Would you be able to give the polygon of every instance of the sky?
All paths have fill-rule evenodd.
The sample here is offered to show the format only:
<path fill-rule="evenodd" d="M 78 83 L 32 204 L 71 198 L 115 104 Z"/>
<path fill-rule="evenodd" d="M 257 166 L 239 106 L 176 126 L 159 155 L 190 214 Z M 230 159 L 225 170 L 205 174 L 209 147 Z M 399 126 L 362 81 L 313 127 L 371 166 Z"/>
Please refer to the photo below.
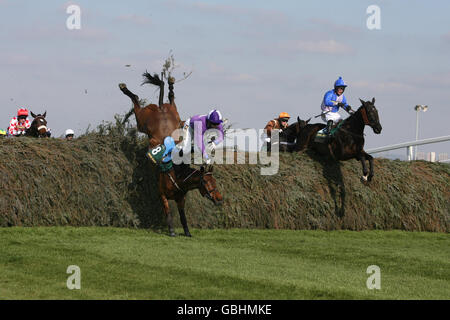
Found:
<path fill-rule="evenodd" d="M 218 108 L 235 128 L 262 128 L 281 111 L 306 119 L 320 114 L 320 106 L 324 93 L 332 88 L 335 80 L 341 75 L 348 85 L 345 95 L 355 110 L 360 106 L 359 98 L 370 100 L 375 96 L 383 131 L 376 136 L 370 128 L 366 128 L 366 149 L 415 140 L 416 120 L 415 104 L 429 105 L 429 110 L 419 115 L 419 139 L 450 135 L 450 106 L 448 100 L 450 89 L 450 1 L 381 0 L 313 1 L 282 0 L 278 1 L 259 0 L 197 1 L 186 0 L 74 1 L 0 0 L 0 128 L 5 129 L 19 107 L 25 107 L 37 114 L 47 111 L 47 120 L 54 136 L 61 136 L 69 127 L 79 135 L 105 121 L 112 121 L 115 114 L 124 114 L 131 108 L 131 102 L 118 88 L 118 84 L 124 82 L 132 92 L 153 103 L 158 101 L 157 88 L 141 85 L 143 71 L 160 72 L 165 59 L 172 53 L 178 66 L 173 75 L 179 79 L 192 70 L 192 75 L 175 86 L 176 102 L 182 119 Z M 69 30 L 65 24 L 70 15 L 66 11 L 71 4 L 81 7 L 81 30 Z M 380 7 L 381 30 L 368 30 L 366 20 L 371 16 L 366 11 L 371 4 Z M 450 142 L 420 146 L 419 151 L 450 154 Z M 406 154 L 404 149 L 393 153 Z"/>

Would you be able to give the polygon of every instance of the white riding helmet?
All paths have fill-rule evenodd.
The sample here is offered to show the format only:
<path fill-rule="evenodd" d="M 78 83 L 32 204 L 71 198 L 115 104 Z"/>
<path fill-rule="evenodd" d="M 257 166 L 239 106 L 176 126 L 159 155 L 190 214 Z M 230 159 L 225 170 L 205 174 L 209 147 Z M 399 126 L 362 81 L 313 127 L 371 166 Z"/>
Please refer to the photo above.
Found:
<path fill-rule="evenodd" d="M 69 135 L 74 135 L 75 134 L 73 130 L 71 129 L 67 129 L 65 132 L 65 136 L 67 137 Z"/>

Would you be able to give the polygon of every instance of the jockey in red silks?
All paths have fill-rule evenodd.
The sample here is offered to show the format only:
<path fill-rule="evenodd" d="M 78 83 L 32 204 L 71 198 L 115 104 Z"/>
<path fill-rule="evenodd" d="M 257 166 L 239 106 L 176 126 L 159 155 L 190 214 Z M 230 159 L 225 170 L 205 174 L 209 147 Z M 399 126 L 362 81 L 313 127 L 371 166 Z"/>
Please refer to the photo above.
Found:
<path fill-rule="evenodd" d="M 223 141 L 224 132 L 223 129 L 223 120 L 220 111 L 216 110 L 211 110 L 208 115 L 197 115 L 187 119 L 183 128 L 184 130 L 184 136 L 182 144 L 182 148 L 185 153 L 191 153 L 191 139 L 193 138 L 194 145 L 201 153 L 207 165 L 211 163 L 210 154 L 209 154 L 219 143 Z M 206 132 L 212 129 L 218 130 L 211 134 L 212 137 L 207 136 L 208 140 L 205 147 L 204 137 Z"/>
<path fill-rule="evenodd" d="M 14 117 L 10 122 L 10 124 L 8 130 L 8 134 L 11 136 L 17 136 L 24 135 L 27 129 L 31 128 L 31 122 L 27 119 L 28 115 L 28 110 L 24 108 L 18 110 L 18 112 L 17 117 Z"/>

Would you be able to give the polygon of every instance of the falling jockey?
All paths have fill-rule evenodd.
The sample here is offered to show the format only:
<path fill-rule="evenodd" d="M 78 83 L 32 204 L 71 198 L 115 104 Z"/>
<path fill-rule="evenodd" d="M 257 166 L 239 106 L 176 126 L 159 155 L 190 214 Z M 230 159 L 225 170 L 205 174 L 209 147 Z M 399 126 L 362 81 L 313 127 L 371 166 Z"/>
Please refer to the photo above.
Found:
<path fill-rule="evenodd" d="M 200 151 L 206 164 L 211 164 L 211 159 L 210 154 L 215 147 L 223 140 L 224 133 L 223 128 L 223 120 L 220 111 L 216 110 L 211 110 L 208 115 L 197 115 L 186 120 L 184 127 L 184 139 L 181 147 L 186 154 L 190 154 L 191 150 L 191 143 L 194 142 L 194 146 Z M 215 128 L 216 132 L 210 132 L 212 136 L 211 138 L 208 134 L 205 138 L 207 131 Z M 205 140 L 207 141 L 205 146 Z"/>
<path fill-rule="evenodd" d="M 322 120 L 327 123 L 327 127 L 322 131 L 326 134 L 329 134 L 333 125 L 336 124 L 342 120 L 341 116 L 338 112 L 340 107 L 346 110 L 349 114 L 353 114 L 354 112 L 348 104 L 346 98 L 343 94 L 347 86 L 341 76 L 339 79 L 335 82 L 334 86 L 334 90 L 327 91 L 325 95 L 321 105 L 322 113 Z"/>

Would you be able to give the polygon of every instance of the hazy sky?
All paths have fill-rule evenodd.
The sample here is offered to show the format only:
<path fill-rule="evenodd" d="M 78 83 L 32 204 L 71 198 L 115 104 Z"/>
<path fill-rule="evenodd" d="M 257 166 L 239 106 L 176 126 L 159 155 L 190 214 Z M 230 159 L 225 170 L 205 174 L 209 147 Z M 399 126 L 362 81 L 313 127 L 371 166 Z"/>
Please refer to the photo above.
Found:
<path fill-rule="evenodd" d="M 382 135 L 376 135 L 367 127 L 366 149 L 414 140 L 416 115 L 413 107 L 417 104 L 428 104 L 429 112 L 420 114 L 420 138 L 450 135 L 450 105 L 449 101 L 450 81 L 450 1 L 353 0 L 341 1 L 191 1 L 187 0 L 157 1 L 50 1 L 0 0 L 0 120 L 0 128 L 5 129 L 19 107 L 25 106 L 37 114 L 47 110 L 47 118 L 54 135 L 59 136 L 69 127 L 79 134 L 105 120 L 112 120 L 114 114 L 129 111 L 131 101 L 118 90 L 118 83 L 123 82 L 140 97 L 156 102 L 158 95 L 154 87 L 140 87 L 143 71 L 159 72 L 171 49 L 180 67 L 174 73 L 179 79 L 183 72 L 193 71 L 192 77 L 175 86 L 176 101 L 182 118 L 209 111 L 214 105 L 238 128 L 263 128 L 266 122 L 283 110 L 304 119 L 319 114 L 322 97 L 340 75 L 349 85 L 345 94 L 350 104 L 357 109 L 360 97 L 367 100 L 375 97 L 383 129 Z M 68 30 L 66 9 L 71 3 L 81 6 L 81 30 Z M 381 30 L 367 30 L 368 5 L 378 5 L 381 10 Z M 450 152 L 450 142 L 420 147 L 422 151 Z"/>

